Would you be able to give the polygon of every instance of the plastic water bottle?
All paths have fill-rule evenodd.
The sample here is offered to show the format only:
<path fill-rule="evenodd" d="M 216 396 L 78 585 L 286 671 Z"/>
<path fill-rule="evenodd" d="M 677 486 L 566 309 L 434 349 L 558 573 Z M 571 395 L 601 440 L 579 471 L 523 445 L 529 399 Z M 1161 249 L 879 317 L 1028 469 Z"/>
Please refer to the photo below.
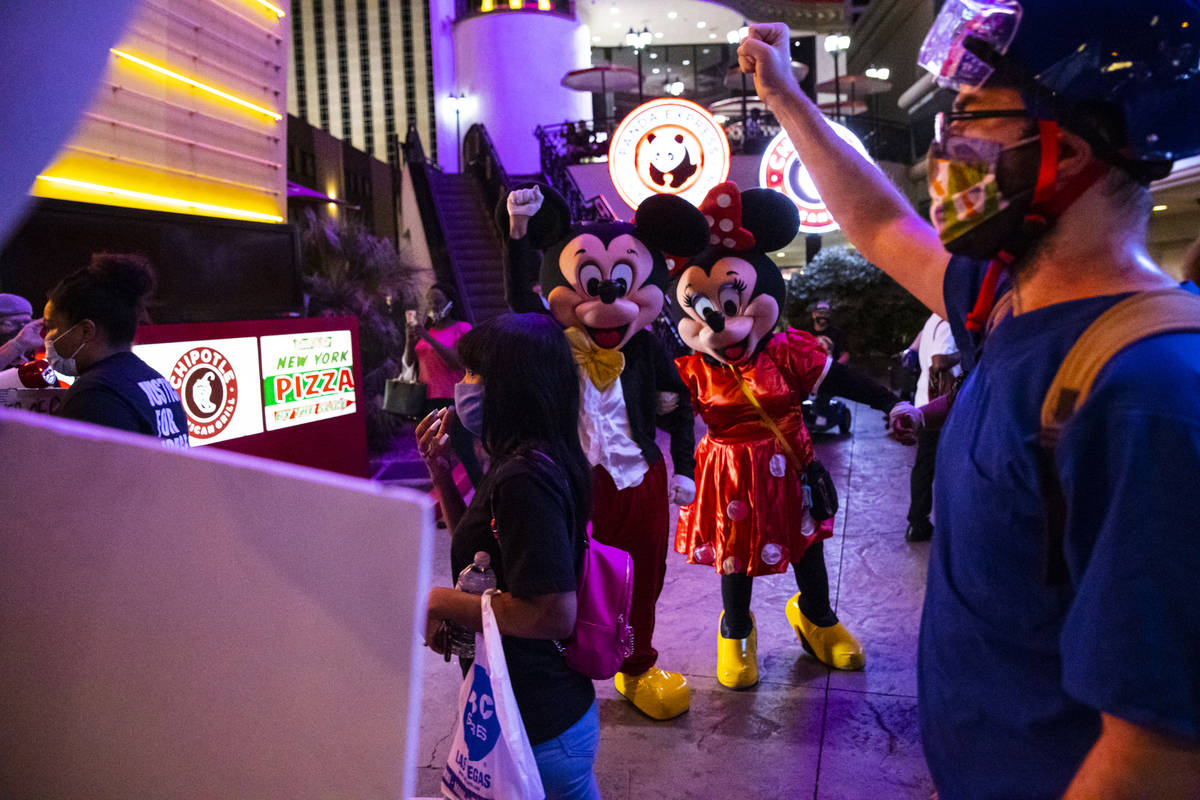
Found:
<path fill-rule="evenodd" d="M 497 588 L 496 576 L 490 565 L 490 555 L 484 551 L 478 551 L 474 557 L 474 561 L 460 572 L 455 587 L 459 591 L 477 595 L 481 595 L 489 589 Z M 475 633 L 452 623 L 448 623 L 450 630 L 451 652 L 463 659 L 474 659 Z"/>

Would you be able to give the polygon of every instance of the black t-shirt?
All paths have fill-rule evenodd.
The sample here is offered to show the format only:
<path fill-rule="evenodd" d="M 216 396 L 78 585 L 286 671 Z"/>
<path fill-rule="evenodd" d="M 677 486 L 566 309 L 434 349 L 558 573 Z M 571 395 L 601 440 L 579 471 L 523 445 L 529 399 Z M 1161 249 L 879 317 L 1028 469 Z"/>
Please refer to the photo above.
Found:
<path fill-rule="evenodd" d="M 454 576 L 472 562 L 475 552 L 488 551 L 500 591 L 523 597 L 575 591 L 583 544 L 575 529 L 575 507 L 562 469 L 539 455 L 508 457 L 492 465 L 452 536 L 451 559 Z M 570 669 L 552 641 L 503 636 L 503 644 L 512 686 L 531 745 L 555 738 L 580 719 L 595 699 L 592 680 Z M 498 536 L 492 535 L 491 522 L 494 514 L 497 524 Z"/>
<path fill-rule="evenodd" d="M 112 355 L 93 365 L 72 384 L 57 412 L 59 416 L 124 430 L 156 436 L 164 447 L 188 447 L 186 416 L 174 387 L 166 379 L 131 352 L 123 351 Z"/>

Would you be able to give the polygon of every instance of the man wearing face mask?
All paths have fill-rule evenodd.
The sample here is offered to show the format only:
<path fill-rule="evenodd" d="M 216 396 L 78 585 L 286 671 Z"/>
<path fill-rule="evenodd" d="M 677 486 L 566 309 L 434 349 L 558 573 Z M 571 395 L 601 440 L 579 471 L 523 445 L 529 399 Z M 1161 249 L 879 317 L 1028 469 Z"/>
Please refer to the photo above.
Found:
<path fill-rule="evenodd" d="M 0 292 L 0 370 L 24 360 L 35 350 L 42 346 L 41 320 L 32 320 L 32 304 L 22 296 Z"/>
<path fill-rule="evenodd" d="M 1200 481 L 1200 325 L 1139 340 L 1110 358 L 1054 444 L 1041 445 L 1041 405 L 1068 351 L 1097 318 L 1135 293 L 1159 291 L 1181 306 L 1195 303 L 1146 253 L 1150 181 L 1167 175 L 1174 160 L 1200 153 L 1200 8 L 1190 0 L 1019 2 L 1015 0 L 947 0 L 926 39 L 919 61 L 942 85 L 957 89 L 953 110 L 939 117 L 929 170 L 933 228 L 918 216 L 885 177 L 834 134 L 793 80 L 785 26 L 755 25 L 739 48 L 739 62 L 789 135 L 827 205 L 852 243 L 951 325 L 970 374 L 959 391 L 938 448 L 934 495 L 935 524 L 919 647 L 919 705 L 925 751 L 935 784 L 943 798 L 1124 797 L 1189 798 L 1200 796 L 1200 607 L 1192 599 L 1200 562 L 1200 509 L 1193 498 Z"/>
<path fill-rule="evenodd" d="M 187 419 L 174 386 L 130 351 L 139 319 L 145 312 L 145 304 L 156 283 L 149 264 L 141 256 L 122 254 L 95 254 L 89 266 L 67 276 L 49 292 L 44 314 L 45 358 L 60 375 L 77 376 L 57 412 L 59 416 L 158 437 L 163 447 L 188 447 Z"/>

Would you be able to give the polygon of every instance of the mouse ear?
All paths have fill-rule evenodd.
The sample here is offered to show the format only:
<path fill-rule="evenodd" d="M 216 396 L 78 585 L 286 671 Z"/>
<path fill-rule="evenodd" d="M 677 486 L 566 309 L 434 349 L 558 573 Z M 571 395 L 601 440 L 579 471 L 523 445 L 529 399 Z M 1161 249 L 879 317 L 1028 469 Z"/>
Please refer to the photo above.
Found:
<path fill-rule="evenodd" d="M 708 227 L 703 215 L 697 207 L 677 196 L 665 194 L 654 194 L 642 202 L 636 210 L 634 222 L 636 235 L 643 241 L 665 253 L 681 256 L 693 255 L 704 249 L 708 240 Z"/>
<path fill-rule="evenodd" d="M 790 243 L 795 237 L 799 230 L 800 223 L 798 210 L 794 202 L 781 192 L 763 188 L 754 188 L 741 193 L 742 213 L 742 226 L 755 236 L 755 249 L 765 252 L 779 249 Z"/>
<path fill-rule="evenodd" d="M 527 235 L 531 246 L 537 249 L 544 249 L 565 237 L 571 224 L 569 207 L 561 194 L 547 184 L 538 182 L 526 182 L 513 187 L 510 191 L 535 187 L 540 188 L 543 198 L 542 206 L 529 222 Z M 502 236 L 507 238 L 509 227 L 509 217 L 507 209 L 507 199 L 509 192 L 504 192 L 497 205 L 494 216 L 495 222 Z"/>

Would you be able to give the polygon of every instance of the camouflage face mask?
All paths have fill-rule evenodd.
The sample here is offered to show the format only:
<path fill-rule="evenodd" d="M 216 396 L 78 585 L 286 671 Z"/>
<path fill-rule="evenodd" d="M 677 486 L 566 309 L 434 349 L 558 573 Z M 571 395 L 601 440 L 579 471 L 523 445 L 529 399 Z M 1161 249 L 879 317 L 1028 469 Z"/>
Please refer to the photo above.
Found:
<path fill-rule="evenodd" d="M 931 199 L 930 218 L 943 244 L 953 252 L 952 243 L 1002 213 L 1013 201 L 1001 191 L 997 180 L 997 169 L 1002 152 L 1039 140 L 1037 135 L 1005 147 L 999 142 L 950 134 L 931 145 L 928 167 L 928 188 Z"/>

